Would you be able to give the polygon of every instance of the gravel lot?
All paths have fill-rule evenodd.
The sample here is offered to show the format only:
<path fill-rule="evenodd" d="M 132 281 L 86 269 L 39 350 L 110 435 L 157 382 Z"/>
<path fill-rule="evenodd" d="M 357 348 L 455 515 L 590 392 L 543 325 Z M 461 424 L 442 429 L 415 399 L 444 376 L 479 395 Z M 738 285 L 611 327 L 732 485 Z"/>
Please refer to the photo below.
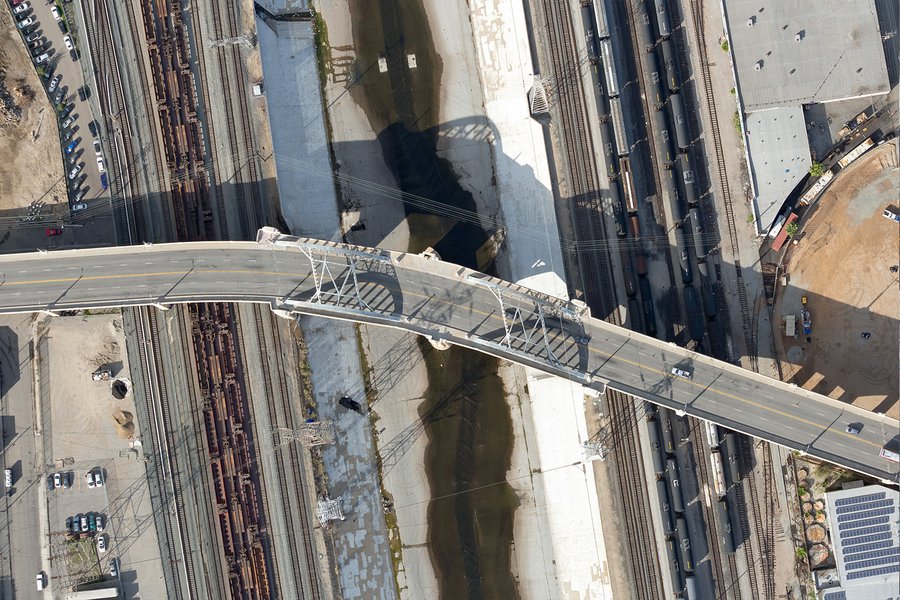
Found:
<path fill-rule="evenodd" d="M 783 327 L 776 336 L 785 377 L 806 388 L 815 385 L 814 390 L 896 418 L 900 412 L 898 405 L 897 307 L 900 299 L 897 274 L 890 271 L 891 266 L 897 264 L 900 253 L 897 224 L 881 216 L 883 207 L 897 202 L 899 185 L 897 179 L 897 149 L 895 141 L 871 151 L 838 175 L 818 203 L 815 212 L 802 229 L 800 242 L 789 252 L 789 284 L 781 294 L 774 310 L 778 324 L 786 314 L 797 314 L 799 323 L 801 295 L 807 295 L 812 316 L 812 334 L 809 342 L 801 331 L 798 338 L 785 338 Z M 867 340 L 862 337 L 863 331 L 871 334 Z M 823 378 L 817 385 L 812 378 Z"/>

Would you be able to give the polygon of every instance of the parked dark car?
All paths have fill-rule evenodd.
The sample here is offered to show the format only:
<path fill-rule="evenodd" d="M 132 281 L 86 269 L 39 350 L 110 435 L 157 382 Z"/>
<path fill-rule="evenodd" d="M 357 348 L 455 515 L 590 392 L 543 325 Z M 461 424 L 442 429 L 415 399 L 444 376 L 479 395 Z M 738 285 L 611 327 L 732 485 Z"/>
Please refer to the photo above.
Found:
<path fill-rule="evenodd" d="M 60 30 L 63 34 L 67 34 L 68 32 L 68 28 L 65 22 L 60 20 L 61 21 L 57 21 Z"/>
<path fill-rule="evenodd" d="M 97 122 L 93 120 L 88 123 L 88 127 L 90 132 L 92 136 L 97 137 L 98 133 L 98 128 L 96 123 Z"/>

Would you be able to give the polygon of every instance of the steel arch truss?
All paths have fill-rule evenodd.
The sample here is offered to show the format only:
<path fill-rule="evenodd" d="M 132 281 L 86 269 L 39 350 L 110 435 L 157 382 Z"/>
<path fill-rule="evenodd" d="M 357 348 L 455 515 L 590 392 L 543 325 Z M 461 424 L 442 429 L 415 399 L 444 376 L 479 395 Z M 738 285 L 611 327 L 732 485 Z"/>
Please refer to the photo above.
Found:
<path fill-rule="evenodd" d="M 512 351 L 538 356 L 553 366 L 562 367 L 571 367 L 568 363 L 572 356 L 573 348 L 570 342 L 573 337 L 578 337 L 582 327 L 583 313 L 567 302 L 549 295 L 532 292 L 525 293 L 513 287 L 509 287 L 478 277 L 469 277 L 469 280 L 487 289 L 497 301 L 503 324 L 503 335 L 501 344 Z"/>
<path fill-rule="evenodd" d="M 400 297 L 390 289 L 396 281 L 396 271 L 388 256 L 325 243 L 311 243 L 298 239 L 285 244 L 296 248 L 308 259 L 313 288 L 310 294 L 302 298 L 292 298 L 311 304 L 384 315 L 398 314 L 402 309 Z"/>

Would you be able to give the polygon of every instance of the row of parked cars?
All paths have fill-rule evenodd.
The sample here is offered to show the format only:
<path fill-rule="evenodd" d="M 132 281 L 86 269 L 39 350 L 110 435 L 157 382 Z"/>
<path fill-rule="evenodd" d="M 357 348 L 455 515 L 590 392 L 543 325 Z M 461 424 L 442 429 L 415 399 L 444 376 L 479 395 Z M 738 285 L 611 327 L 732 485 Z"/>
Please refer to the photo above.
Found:
<path fill-rule="evenodd" d="M 97 549 L 100 554 L 105 553 L 108 549 L 108 540 L 106 534 L 102 533 L 106 526 L 106 519 L 102 513 L 89 512 L 67 517 L 66 522 L 67 535 L 71 539 L 87 538 L 96 536 Z M 112 565 L 110 569 L 115 569 Z"/>
<path fill-rule="evenodd" d="M 83 138 L 76 137 L 79 127 L 76 123 L 79 115 L 73 113 L 75 104 L 65 102 L 69 95 L 69 87 L 63 84 L 61 74 L 54 75 L 54 65 L 49 62 L 53 50 L 32 13 L 32 6 L 27 0 L 10 0 L 13 7 L 13 11 L 35 63 L 43 67 L 39 70 L 47 88 L 48 97 L 57 109 L 60 126 L 61 141 L 65 148 L 65 164 L 68 183 L 70 210 L 75 213 L 88 209 L 83 200 L 90 188 L 83 185 L 88 176 L 83 171 L 85 163 L 81 161 L 82 152 L 78 147 Z M 55 4 L 50 10 L 63 35 L 63 42 L 73 61 L 78 61 L 78 52 L 74 39 L 69 33 L 64 16 Z M 93 139 L 93 147 L 103 190 L 108 187 L 100 142 L 97 138 L 100 130 L 94 120 L 87 123 Z M 80 101 L 87 101 L 89 91 L 85 85 L 76 89 Z"/>
<path fill-rule="evenodd" d="M 33 13 L 31 2 L 20 0 L 11 0 L 14 16 L 17 22 L 17 27 L 24 35 L 34 62 L 39 65 L 47 63 L 54 51 L 49 43 L 39 30 L 40 25 Z M 77 61 L 79 57 L 77 49 L 72 38 L 69 34 L 68 27 L 58 7 L 52 6 L 51 12 L 59 28 L 64 35 L 63 40 L 72 61 Z"/>
<path fill-rule="evenodd" d="M 73 516 L 66 517 L 66 526 L 67 530 L 70 535 L 76 535 L 79 533 L 87 533 L 91 534 L 104 531 L 105 527 L 105 520 L 104 515 L 100 513 L 89 512 L 86 514 L 80 514 Z"/>
<path fill-rule="evenodd" d="M 53 491 L 60 488 L 66 489 L 71 487 L 74 481 L 74 476 L 71 471 L 61 472 L 50 473 L 47 478 L 47 483 L 48 491 Z M 104 479 L 102 469 L 96 468 L 85 473 L 85 483 L 89 489 L 97 488 L 104 486 Z M 48 229 L 48 235 L 58 235 L 56 234 L 51 234 Z"/>

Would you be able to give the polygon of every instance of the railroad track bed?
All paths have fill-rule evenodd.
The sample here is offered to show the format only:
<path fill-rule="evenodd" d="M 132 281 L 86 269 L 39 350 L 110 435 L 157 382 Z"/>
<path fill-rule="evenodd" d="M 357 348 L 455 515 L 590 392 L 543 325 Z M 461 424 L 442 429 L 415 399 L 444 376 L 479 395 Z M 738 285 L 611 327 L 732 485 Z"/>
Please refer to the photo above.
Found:
<path fill-rule="evenodd" d="M 564 156 L 557 163 L 563 187 L 569 195 L 574 209 L 571 215 L 575 241 L 569 252 L 575 254 L 570 263 L 577 265 L 579 282 L 576 286 L 595 315 L 608 315 L 607 320 L 620 326 L 620 321 L 608 245 L 609 241 L 602 202 L 598 190 L 599 181 L 592 142 L 590 138 L 582 86 L 579 80 L 582 67 L 574 40 L 572 18 L 567 3 L 544 0 L 540 4 L 545 26 L 536 25 L 546 36 L 544 41 L 550 57 L 553 102 L 552 117 L 560 123 L 553 132 Z M 658 563 L 647 559 L 658 555 L 654 534 L 648 522 L 649 501 L 642 475 L 643 467 L 634 425 L 634 400 L 610 389 L 606 395 L 609 418 L 608 428 L 614 432 L 624 432 L 615 442 L 615 449 L 608 462 L 611 466 L 610 477 L 619 481 L 617 502 L 626 531 L 621 536 L 629 558 L 627 569 L 637 598 L 656 599 L 663 593 Z"/>
<path fill-rule="evenodd" d="M 262 178 L 256 155 L 256 142 L 248 102 L 249 83 L 242 53 L 245 44 L 240 41 L 246 32 L 239 29 L 238 20 L 240 15 L 232 2 L 225 0 L 213 0 L 203 4 L 200 17 L 194 20 L 198 71 L 201 75 L 199 84 L 206 101 L 210 138 L 209 151 L 212 158 L 212 181 L 229 182 L 228 187 L 218 187 L 218 194 L 229 198 L 219 198 L 218 209 L 223 212 L 226 202 L 234 206 L 242 239 L 252 239 L 257 229 L 268 223 L 259 183 Z M 210 78 L 214 76 L 222 92 L 210 93 Z"/>
<path fill-rule="evenodd" d="M 255 348 L 246 352 L 251 355 L 258 351 L 260 356 L 258 384 L 262 387 L 255 396 L 265 395 L 268 431 L 256 426 L 256 436 L 269 435 L 273 444 L 271 460 L 265 465 L 274 465 L 274 472 L 270 473 L 260 464 L 261 477 L 264 481 L 264 498 L 279 497 L 272 502 L 266 501 L 266 514 L 280 509 L 283 533 L 288 538 L 287 553 L 278 553 L 279 544 L 272 542 L 276 568 L 282 581 L 289 580 L 298 598 L 317 600 L 323 597 L 320 573 L 324 571 L 318 564 L 311 523 L 315 511 L 306 500 L 312 496 L 307 493 L 311 478 L 303 454 L 309 450 L 287 432 L 294 431 L 304 421 L 301 414 L 304 394 L 296 381 L 286 375 L 288 369 L 297 370 L 289 353 L 294 352 L 292 348 L 284 346 L 282 339 L 291 339 L 289 326 L 265 307 L 254 305 L 242 311 L 241 338 L 248 346 L 255 340 Z M 271 364 L 265 357 L 276 358 Z M 254 380 L 250 375 L 251 386 Z"/>
<path fill-rule="evenodd" d="M 736 285 L 741 314 L 741 322 L 744 335 L 744 342 L 747 354 L 750 358 L 752 370 L 758 370 L 758 362 L 752 329 L 752 318 L 749 300 L 743 277 L 734 211 L 734 203 L 729 185 L 728 173 L 725 162 L 717 109 L 715 92 L 712 85 L 704 22 L 704 13 L 703 0 L 685 0 L 689 10 L 685 12 L 685 17 L 690 16 L 694 32 L 695 50 L 698 54 L 700 67 L 699 71 L 700 77 L 697 85 L 698 93 L 705 101 L 704 109 L 709 115 L 710 135 L 705 138 L 712 141 L 712 153 L 706 153 L 711 179 L 717 180 L 718 201 L 714 203 L 717 209 L 724 210 L 728 233 L 727 237 L 722 243 L 727 243 L 732 255 L 736 276 Z"/>
<path fill-rule="evenodd" d="M 628 556 L 628 565 L 633 583 L 634 598 L 650 600 L 663 597 L 663 586 L 655 532 L 650 519 L 651 509 L 639 440 L 637 436 L 638 427 L 642 426 L 639 415 L 643 413 L 642 401 L 607 391 L 607 403 L 613 450 L 608 460 L 612 465 L 612 472 L 618 483 L 622 509 L 621 519 L 625 526 L 625 536 L 628 540 L 624 543 Z"/>
<path fill-rule="evenodd" d="M 550 63 L 553 85 L 551 93 L 555 107 L 552 113 L 554 120 L 559 119 L 559 125 L 552 128 L 564 153 L 564 160 L 558 161 L 558 168 L 564 168 L 561 179 L 567 182 L 569 201 L 574 207 L 571 217 L 575 238 L 574 244 L 568 251 L 576 255 L 570 261 L 578 266 L 580 285 L 576 285 L 595 315 L 608 315 L 616 308 L 615 287 L 607 247 L 607 231 L 602 203 L 599 193 L 599 179 L 595 162 L 593 143 L 590 137 L 582 85 L 579 80 L 582 66 L 574 40 L 572 18 L 567 4 L 553 0 L 543 0 L 541 6 L 546 25 L 545 29 L 547 49 L 552 59 Z"/>
<path fill-rule="evenodd" d="M 131 133 L 131 121 L 122 80 L 110 13 L 105 0 L 88 1 L 82 0 L 81 10 L 84 17 L 86 42 L 91 54 L 94 70 L 94 79 L 104 125 L 101 131 L 106 134 L 105 144 L 111 194 L 113 201 L 117 239 L 122 243 L 133 240 L 132 225 L 136 231 L 142 230 L 145 223 L 141 204 L 127 206 L 128 199 L 144 192 L 133 188 L 138 181 L 133 139 Z"/>

